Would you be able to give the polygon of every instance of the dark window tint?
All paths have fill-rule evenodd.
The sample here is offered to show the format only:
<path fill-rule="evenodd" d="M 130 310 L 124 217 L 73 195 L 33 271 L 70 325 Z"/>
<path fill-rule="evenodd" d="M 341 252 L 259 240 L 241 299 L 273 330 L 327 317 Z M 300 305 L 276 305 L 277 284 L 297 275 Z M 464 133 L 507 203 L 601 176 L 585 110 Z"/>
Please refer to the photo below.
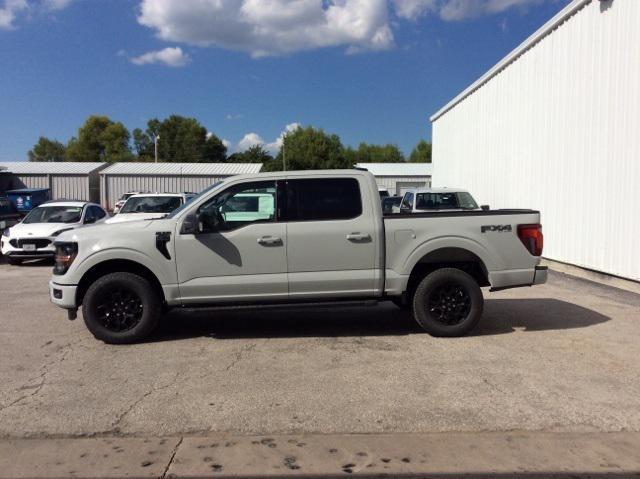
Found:
<path fill-rule="evenodd" d="M 331 179 L 311 179 L 291 180 L 287 181 L 287 217 L 289 221 L 314 221 L 352 219 L 362 214 L 361 196 L 358 181 L 353 178 L 333 178 Z"/>
<path fill-rule="evenodd" d="M 98 220 L 103 218 L 107 214 L 102 209 L 96 206 L 91 206 L 90 209 L 93 213 L 94 217 Z"/>

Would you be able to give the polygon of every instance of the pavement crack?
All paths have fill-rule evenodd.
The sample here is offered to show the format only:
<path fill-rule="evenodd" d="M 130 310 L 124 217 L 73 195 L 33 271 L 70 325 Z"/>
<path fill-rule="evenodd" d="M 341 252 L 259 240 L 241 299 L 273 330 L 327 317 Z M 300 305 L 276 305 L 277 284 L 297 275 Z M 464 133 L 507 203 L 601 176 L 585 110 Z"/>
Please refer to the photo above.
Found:
<path fill-rule="evenodd" d="M 234 357 L 232 361 L 224 368 L 224 371 L 228 371 L 237 365 L 244 358 L 244 354 L 253 351 L 257 344 L 253 343 L 240 348 L 237 352 L 234 353 Z"/>
<path fill-rule="evenodd" d="M 184 437 L 180 437 L 176 445 L 173 449 L 171 455 L 167 464 L 161 476 L 160 475 L 160 479 L 165 479 L 171 466 L 173 463 L 178 450 L 184 439 Z"/>
<path fill-rule="evenodd" d="M 137 399 L 128 407 L 122 412 L 118 415 L 116 419 L 112 424 L 110 432 L 118 432 L 120 424 L 125 418 L 129 414 L 141 403 L 150 396 L 154 393 L 164 389 L 166 389 L 174 384 L 178 378 L 180 374 L 178 372 L 173 379 L 165 384 L 152 388 Z"/>
<path fill-rule="evenodd" d="M 38 395 L 46 384 L 47 380 L 47 376 L 50 372 L 50 368 L 65 361 L 67 356 L 74 346 L 84 340 L 83 338 L 76 341 L 70 342 L 60 347 L 61 356 L 41 366 L 39 375 L 30 379 L 25 383 L 13 392 L 23 391 L 29 389 L 34 389 L 29 394 L 25 394 L 4 405 L 0 406 L 0 412 L 15 406 L 19 406 L 22 402 Z M 36 385 L 32 382 L 36 380 L 40 380 Z"/>

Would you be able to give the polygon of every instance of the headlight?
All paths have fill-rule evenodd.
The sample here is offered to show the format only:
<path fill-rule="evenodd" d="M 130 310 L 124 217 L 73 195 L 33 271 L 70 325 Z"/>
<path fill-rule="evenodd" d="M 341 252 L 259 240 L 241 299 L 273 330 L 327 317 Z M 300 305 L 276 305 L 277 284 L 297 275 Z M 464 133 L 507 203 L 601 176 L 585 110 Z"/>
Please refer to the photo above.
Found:
<path fill-rule="evenodd" d="M 75 228 L 67 228 L 56 231 L 52 235 L 51 233 L 51 237 L 56 237 L 65 232 L 73 230 Z"/>
<path fill-rule="evenodd" d="M 55 255 L 55 264 L 53 272 L 54 275 L 64 275 L 69 269 L 76 257 L 78 252 L 78 247 L 77 243 L 55 243 L 56 252 Z"/>
<path fill-rule="evenodd" d="M 5 228 L 3 231 L 2 235 L 6 237 L 10 237 L 10 228 Z"/>

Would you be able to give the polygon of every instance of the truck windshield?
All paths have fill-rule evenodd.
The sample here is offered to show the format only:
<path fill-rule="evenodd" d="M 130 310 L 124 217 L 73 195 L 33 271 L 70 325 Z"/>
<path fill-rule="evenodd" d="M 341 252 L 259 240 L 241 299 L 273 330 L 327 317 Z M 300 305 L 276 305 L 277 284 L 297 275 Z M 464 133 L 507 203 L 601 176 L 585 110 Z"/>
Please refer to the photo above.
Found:
<path fill-rule="evenodd" d="M 173 197 L 165 196 L 154 196 L 150 197 L 130 197 L 120 211 L 121 214 L 130 213 L 170 213 L 182 205 L 182 198 L 177 196 Z"/>
<path fill-rule="evenodd" d="M 76 223 L 80 221 L 82 214 L 82 207 L 60 206 L 48 206 L 46 207 L 37 207 L 28 214 L 23 221 L 24 224 L 41 223 Z"/>

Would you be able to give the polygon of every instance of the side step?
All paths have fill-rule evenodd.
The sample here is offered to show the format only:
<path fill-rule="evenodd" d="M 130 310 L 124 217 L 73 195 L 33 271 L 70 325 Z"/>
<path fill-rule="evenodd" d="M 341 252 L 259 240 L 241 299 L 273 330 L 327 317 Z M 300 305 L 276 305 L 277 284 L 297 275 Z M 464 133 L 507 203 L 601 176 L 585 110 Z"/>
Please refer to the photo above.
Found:
<path fill-rule="evenodd" d="M 301 301 L 297 302 L 277 303 L 245 304 L 235 304 L 231 303 L 227 304 L 207 305 L 182 305 L 180 308 L 184 310 L 193 309 L 205 309 L 215 311 L 220 310 L 224 311 L 235 310 L 266 310 L 273 311 L 294 309 L 309 308 L 327 310 L 338 308 L 373 307 L 378 305 L 380 301 L 373 299 L 374 300 L 356 300 L 312 302 L 305 302 Z"/>

